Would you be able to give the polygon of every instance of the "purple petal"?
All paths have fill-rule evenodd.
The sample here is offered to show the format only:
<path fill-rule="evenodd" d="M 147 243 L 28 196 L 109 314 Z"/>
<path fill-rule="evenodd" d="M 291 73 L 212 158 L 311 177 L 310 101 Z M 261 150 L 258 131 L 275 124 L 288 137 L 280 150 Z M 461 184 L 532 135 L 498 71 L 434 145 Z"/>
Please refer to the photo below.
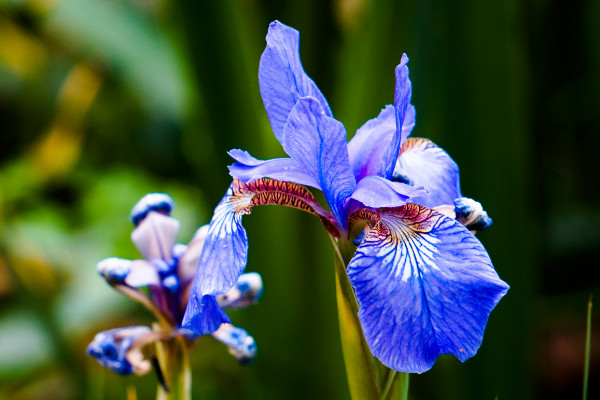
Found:
<path fill-rule="evenodd" d="M 508 290 L 508 285 L 498 277 L 485 250 L 479 241 L 460 223 L 425 207 L 409 204 L 399 208 L 381 210 L 381 220 L 366 236 L 348 266 L 348 274 L 360 305 L 359 316 L 367 342 L 373 354 L 389 367 L 398 371 L 419 373 L 430 369 L 440 354 L 452 354 L 463 361 L 475 354 L 482 343 L 484 329 L 491 311 Z"/>
<path fill-rule="evenodd" d="M 371 208 L 390 207 L 396 207 L 406 204 L 411 198 L 426 195 L 427 191 L 421 187 L 417 187 L 398 182 L 393 182 L 378 176 L 367 176 L 358 183 L 354 192 L 352 193 L 351 198 L 360 202 L 366 206 Z"/>
<path fill-rule="evenodd" d="M 394 98 L 394 103 L 396 123 L 396 130 L 392 140 L 383 157 L 379 166 L 378 175 L 387 179 L 391 178 L 399 151 L 400 147 L 407 137 L 410 132 L 409 125 L 405 130 L 403 126 L 408 112 L 409 122 L 411 118 L 414 126 L 414 108 L 409 107 L 411 98 L 412 86 L 409 77 L 409 71 L 407 66 L 408 58 L 404 53 L 401 62 L 395 69 L 396 83 Z"/>
<path fill-rule="evenodd" d="M 218 304 L 214 296 L 210 295 L 205 295 L 201 296 L 192 288 L 189 299 L 188 305 L 182 321 L 182 327 L 190 330 L 199 335 L 209 334 L 215 332 L 222 324 L 231 322 L 229 318 Z"/>
<path fill-rule="evenodd" d="M 383 156 L 388 148 L 396 130 L 396 123 L 395 110 L 393 106 L 387 105 L 379 114 L 376 118 L 371 119 L 361 126 L 348 144 L 349 161 L 355 177 L 358 183 L 366 176 L 377 175 L 378 170 Z"/>
<path fill-rule="evenodd" d="M 425 196 L 415 199 L 414 203 L 432 208 L 441 205 L 452 204 L 456 198 L 461 197 L 458 166 L 445 151 L 427 139 L 411 138 L 405 142 L 400 151 L 392 179 L 401 176 L 408 177 L 413 185 L 425 187 L 429 193 Z"/>
<path fill-rule="evenodd" d="M 151 260 L 157 258 L 167 261 L 171 259 L 172 255 L 172 249 L 176 241 L 176 238 L 179 231 L 179 222 L 175 219 L 154 211 L 150 211 L 145 218 L 131 234 L 131 238 L 135 245 L 146 260 Z"/>
<path fill-rule="evenodd" d="M 303 70 L 299 53 L 299 32 L 275 20 L 270 24 L 267 36 L 267 46 L 261 57 L 259 68 L 259 86 L 264 105 L 273 131 L 277 139 L 282 143 L 283 130 L 290 112 L 300 97 L 309 96 L 316 98 L 328 116 L 333 116 L 325 98 L 316 85 Z"/>
<path fill-rule="evenodd" d="M 234 178 L 246 183 L 266 177 L 282 181 L 290 182 L 313 187 L 321 190 L 320 186 L 311 175 L 307 173 L 303 167 L 296 161 L 290 158 L 280 158 L 263 161 L 253 157 L 247 152 L 234 149 L 228 154 L 238 162 L 229 166 L 230 175 Z"/>
<path fill-rule="evenodd" d="M 219 327 L 218 323 L 223 317 L 222 312 L 216 303 L 212 304 L 212 299 L 206 303 L 205 298 L 227 292 L 235 283 L 246 265 L 247 259 L 248 242 L 245 230 L 240 221 L 243 215 L 249 213 L 251 201 L 256 193 L 250 192 L 241 193 L 237 189 L 235 180 L 215 210 L 203 246 L 195 276 L 190 293 L 190 299 L 184 315 L 182 326 L 200 334 L 210 333 Z"/>
<path fill-rule="evenodd" d="M 282 143 L 285 151 L 305 169 L 320 185 L 334 216 L 342 230 L 346 227 L 345 201 L 355 189 L 356 182 L 349 163 L 345 129 L 340 122 L 326 115 L 318 101 L 310 96 L 300 99 L 290 114 L 289 118 L 284 130 Z"/>

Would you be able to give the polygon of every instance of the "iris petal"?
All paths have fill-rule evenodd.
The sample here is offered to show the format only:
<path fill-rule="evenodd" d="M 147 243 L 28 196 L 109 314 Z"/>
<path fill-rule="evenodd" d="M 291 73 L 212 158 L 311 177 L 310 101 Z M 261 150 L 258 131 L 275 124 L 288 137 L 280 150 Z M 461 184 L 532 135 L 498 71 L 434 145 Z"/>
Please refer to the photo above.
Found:
<path fill-rule="evenodd" d="M 172 250 L 176 240 L 180 225 L 178 220 L 151 210 L 144 219 L 131 234 L 131 239 L 145 259 L 150 260 L 155 259 L 170 260 L 172 256 Z"/>
<path fill-rule="evenodd" d="M 390 207 L 396 207 L 406 204 L 410 198 L 427 195 L 427 191 L 421 187 L 417 187 L 398 182 L 393 182 L 377 176 L 367 176 L 358 183 L 354 192 L 352 193 L 351 198 L 360 202 L 366 206 L 371 208 Z"/>
<path fill-rule="evenodd" d="M 440 354 L 453 354 L 462 361 L 474 355 L 480 346 L 489 314 L 508 289 L 508 285 L 498 277 L 485 250 L 479 241 L 458 222 L 425 207 L 409 204 L 400 208 L 379 210 L 381 219 L 365 237 L 348 266 L 348 274 L 360 305 L 359 316 L 366 339 L 374 355 L 390 368 L 406 372 L 423 372 L 431 368 Z"/>
<path fill-rule="evenodd" d="M 414 126 L 414 109 L 410 105 L 412 86 L 408 76 L 409 72 L 407 65 L 408 61 L 406 54 L 403 54 L 401 62 L 395 69 L 396 83 L 394 98 L 394 103 L 396 123 L 396 131 L 381 161 L 377 175 L 390 179 L 392 175 L 400 147 L 404 142 L 410 133 L 409 124 L 404 130 L 404 122 L 408 113 L 409 123 L 411 118 Z"/>
<path fill-rule="evenodd" d="M 321 208 L 309 191 L 301 185 L 269 179 L 261 179 L 247 184 L 234 180 L 223 199 L 215 209 L 203 246 L 195 276 L 190 292 L 190 299 L 184 315 L 182 326 L 191 330 L 198 334 L 206 334 L 217 328 L 222 315 L 210 304 L 206 307 L 205 297 L 224 294 L 235 284 L 246 265 L 247 259 L 248 244 L 246 232 L 241 222 L 242 216 L 249 213 L 254 206 L 275 204 L 294 207 L 318 216 L 331 234 L 339 236 L 332 218 L 331 213 Z"/>
<path fill-rule="evenodd" d="M 455 199 L 461 197 L 458 166 L 446 152 L 429 140 L 420 138 L 409 138 L 401 148 L 394 172 L 394 175 L 402 174 L 410 178 L 412 184 L 425 187 L 429 193 L 425 196 L 414 199 L 414 203 L 430 207 L 434 207 L 447 204 L 453 204 Z"/>
<path fill-rule="evenodd" d="M 284 126 L 292 109 L 300 97 L 311 96 L 317 99 L 328 116 L 332 114 L 325 98 L 317 86 L 304 71 L 299 54 L 299 35 L 298 31 L 279 22 L 275 21 L 270 24 L 267 36 L 267 46 L 261 57 L 259 68 L 259 86 L 264 105 L 273 131 L 277 139 L 281 142 Z"/>
<path fill-rule="evenodd" d="M 366 176 L 376 175 L 383 156 L 388 148 L 396 130 L 396 123 L 395 110 L 393 106 L 389 105 L 380 111 L 377 117 L 368 121 L 359 128 L 354 136 L 348 143 L 349 161 L 355 177 L 358 182 Z"/>
<path fill-rule="evenodd" d="M 240 179 L 242 182 L 247 183 L 265 177 L 299 184 L 321 189 L 316 180 L 309 174 L 305 170 L 298 162 L 290 158 L 282 158 L 267 160 L 259 160 L 253 157 L 247 152 L 234 149 L 228 154 L 238 162 L 229 166 L 230 175 L 235 179 Z"/>
<path fill-rule="evenodd" d="M 283 143 L 284 151 L 304 167 L 304 168 L 320 185 L 335 218 L 342 230 L 346 228 L 347 220 L 345 213 L 345 201 L 349 197 L 356 187 L 356 181 L 350 167 L 345 130 L 340 122 L 326 115 L 322 107 L 316 99 L 309 97 L 305 97 L 300 99 L 291 112 L 284 130 Z"/>

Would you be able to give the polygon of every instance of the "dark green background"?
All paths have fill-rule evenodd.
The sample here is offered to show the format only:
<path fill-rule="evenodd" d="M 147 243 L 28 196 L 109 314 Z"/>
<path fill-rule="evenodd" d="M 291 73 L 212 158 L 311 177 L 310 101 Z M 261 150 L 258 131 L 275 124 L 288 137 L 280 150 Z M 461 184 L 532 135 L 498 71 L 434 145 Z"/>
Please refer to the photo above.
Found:
<path fill-rule="evenodd" d="M 196 226 L 206 223 L 230 181 L 226 168 L 229 148 L 242 148 L 263 159 L 284 155 L 270 131 L 258 89 L 257 72 L 269 21 L 277 19 L 301 31 L 301 52 L 305 69 L 326 95 L 337 119 L 343 122 L 349 135 L 393 100 L 394 70 L 403 52 L 408 53 L 417 123 L 413 136 L 430 138 L 448 152 L 460 166 L 463 195 L 480 200 L 494 221 L 492 229 L 479 234 L 501 276 L 512 288 L 492 314 L 478 355 L 464 364 L 443 356 L 431 371 L 411 378 L 411 399 L 573 399 L 581 397 L 586 305 L 590 294 L 600 295 L 600 188 L 600 23 L 600 3 L 594 0 L 482 1 L 258 1 L 78 0 L 48 1 L 4 0 L 0 8 L 0 399 L 124 399 L 127 385 L 136 387 L 139 399 L 153 398 L 155 376 L 121 378 L 101 368 L 83 352 L 96 331 L 124 325 L 152 323 L 148 312 L 112 291 L 95 272 L 96 261 L 109 256 L 136 258 L 127 217 L 131 206 L 147 191 L 168 191 L 178 203 L 174 215 L 184 221 L 180 241 L 187 242 Z M 257 341 L 260 353 L 253 367 L 240 367 L 213 338 L 202 339 L 194 352 L 194 399 L 348 399 L 337 327 L 332 251 L 327 236 L 317 219 L 290 209 L 263 207 L 244 219 L 250 242 L 249 269 L 261 272 L 265 283 L 265 297 L 257 307 L 230 313 L 235 323 L 249 331 Z M 89 108 L 65 112 L 84 117 L 72 129 L 80 134 L 75 160 L 57 173 L 43 173 L 34 150 L 58 116 L 60 91 L 75 66 L 87 65 L 101 85 Z M 598 395 L 599 327 L 596 322 L 593 335 L 590 398 Z M 13 38 L 26 38 L 26 46 Z"/>

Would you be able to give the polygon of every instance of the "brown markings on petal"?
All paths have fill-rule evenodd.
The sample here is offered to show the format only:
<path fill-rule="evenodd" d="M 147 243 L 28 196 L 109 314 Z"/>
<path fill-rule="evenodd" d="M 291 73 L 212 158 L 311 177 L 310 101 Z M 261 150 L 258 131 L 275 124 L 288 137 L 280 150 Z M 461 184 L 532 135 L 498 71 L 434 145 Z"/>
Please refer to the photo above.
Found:
<path fill-rule="evenodd" d="M 371 209 L 363 208 L 358 210 L 357 210 L 352 213 L 349 219 L 349 229 L 352 230 L 353 226 L 357 223 L 361 221 L 368 221 L 371 226 L 375 225 L 379 222 L 381 218 L 380 214 L 376 211 Z"/>
<path fill-rule="evenodd" d="M 439 220 L 443 215 L 430 208 L 423 206 L 410 203 L 400 207 L 390 208 L 381 208 L 376 211 L 382 214 L 392 214 L 401 219 L 405 225 L 415 232 L 420 233 L 427 233 L 431 231 Z"/>
<path fill-rule="evenodd" d="M 239 203 L 243 207 L 240 207 L 237 212 L 247 214 L 252 207 L 266 205 L 280 205 L 295 208 L 309 213 L 318 216 L 329 233 L 337 237 L 340 235 L 339 231 L 335 223 L 332 213 L 320 206 L 310 191 L 302 185 L 267 178 L 263 178 L 249 183 L 244 183 L 236 179 L 232 185 L 232 202 L 236 198 L 245 199 Z"/>
<path fill-rule="evenodd" d="M 406 140 L 400 148 L 399 155 L 404 152 L 409 151 L 415 149 L 423 149 L 429 146 L 437 147 L 431 140 L 423 138 L 410 137 L 406 139 Z"/>

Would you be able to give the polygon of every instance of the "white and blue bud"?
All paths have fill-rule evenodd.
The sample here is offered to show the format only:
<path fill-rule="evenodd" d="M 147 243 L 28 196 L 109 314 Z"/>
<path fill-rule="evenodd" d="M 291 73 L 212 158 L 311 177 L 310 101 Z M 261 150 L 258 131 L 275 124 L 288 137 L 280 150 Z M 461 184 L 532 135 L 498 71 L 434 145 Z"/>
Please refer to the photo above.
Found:
<path fill-rule="evenodd" d="M 218 330 L 212 333 L 212 336 L 226 345 L 230 354 L 235 357 L 238 362 L 243 365 L 247 365 L 253 362 L 257 352 L 257 349 L 255 341 L 244 329 L 239 328 L 227 323 L 225 323 L 220 326 Z"/>
<path fill-rule="evenodd" d="M 97 265 L 97 272 L 106 279 L 109 283 L 114 284 L 123 284 L 125 280 L 129 274 L 131 270 L 131 261 L 124 259 L 115 257 L 111 257 L 100 261 Z"/>
<path fill-rule="evenodd" d="M 130 216 L 132 222 L 136 227 L 147 216 L 148 212 L 153 211 L 169 216 L 174 206 L 174 201 L 170 196 L 164 193 L 150 193 L 141 198 L 132 209 Z"/>
<path fill-rule="evenodd" d="M 472 199 L 462 197 L 454 200 L 454 210 L 457 220 L 470 230 L 475 231 L 483 230 L 492 225 L 492 219 L 487 214 L 480 203 Z"/>
<path fill-rule="evenodd" d="M 230 289 L 227 293 L 217 296 L 217 301 L 220 306 L 224 308 L 244 308 L 257 302 L 262 297 L 263 289 L 263 282 L 260 274 L 253 272 L 242 274 L 232 289 Z"/>

